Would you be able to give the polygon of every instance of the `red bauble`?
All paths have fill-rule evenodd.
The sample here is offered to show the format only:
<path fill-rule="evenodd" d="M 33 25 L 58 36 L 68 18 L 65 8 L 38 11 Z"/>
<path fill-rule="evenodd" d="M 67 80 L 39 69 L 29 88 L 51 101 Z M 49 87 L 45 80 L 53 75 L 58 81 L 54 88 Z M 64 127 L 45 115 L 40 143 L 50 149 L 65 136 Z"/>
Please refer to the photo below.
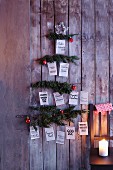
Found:
<path fill-rule="evenodd" d="M 76 86 L 74 85 L 72 85 L 72 90 L 76 90 Z"/>
<path fill-rule="evenodd" d="M 73 38 L 71 36 L 69 39 L 69 42 L 73 42 Z"/>
<path fill-rule="evenodd" d="M 62 110 L 60 110 L 60 113 L 63 114 L 65 112 Z"/>
<path fill-rule="evenodd" d="M 45 60 L 43 60 L 43 64 L 46 65 L 47 63 L 47 61 Z"/>
<path fill-rule="evenodd" d="M 28 116 L 26 119 L 26 123 L 29 124 L 30 122 L 30 118 Z"/>

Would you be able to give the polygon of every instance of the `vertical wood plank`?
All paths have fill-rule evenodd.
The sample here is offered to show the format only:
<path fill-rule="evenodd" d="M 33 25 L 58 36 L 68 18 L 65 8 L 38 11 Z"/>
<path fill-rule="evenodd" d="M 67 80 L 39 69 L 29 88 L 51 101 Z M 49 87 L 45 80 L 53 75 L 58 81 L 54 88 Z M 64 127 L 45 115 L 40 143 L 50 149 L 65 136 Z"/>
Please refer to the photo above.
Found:
<path fill-rule="evenodd" d="M 82 90 L 84 91 L 88 91 L 89 97 L 89 103 L 95 103 L 95 67 L 94 50 L 94 13 L 94 1 L 87 0 L 83 0 L 85 1 L 82 1 Z M 89 135 L 88 137 L 82 136 L 82 164 L 87 170 L 90 169 L 89 162 L 89 150 L 90 146 L 89 139 Z M 87 106 L 84 106 L 82 107 L 87 109 Z M 86 117 L 83 121 L 87 121 Z M 88 62 L 88 66 L 87 64 Z"/>
<path fill-rule="evenodd" d="M 74 41 L 73 43 L 69 43 L 69 55 L 71 56 L 76 55 L 80 58 L 77 62 L 78 65 L 76 67 L 74 64 L 70 63 L 69 77 L 70 81 L 71 84 L 75 84 L 77 88 L 76 92 L 77 91 L 80 92 L 81 88 L 81 1 L 75 0 L 70 0 L 69 3 L 69 34 L 79 33 L 78 34 L 80 35 L 73 37 Z M 75 120 L 74 118 L 74 123 L 71 123 L 70 126 L 75 126 L 75 140 L 70 140 L 70 148 L 69 152 L 70 158 L 70 170 L 74 170 L 76 168 L 77 169 L 81 168 L 81 138 L 78 134 L 78 121 L 81 121 L 81 117 L 79 115 Z M 80 105 L 78 104 L 79 105 L 75 106 L 75 109 L 81 109 Z"/>
<path fill-rule="evenodd" d="M 42 58 L 45 55 L 53 55 L 54 53 L 54 43 L 47 38 L 46 36 L 49 32 L 50 29 L 54 30 L 54 1 L 52 0 L 42 0 L 41 3 L 41 48 L 42 54 L 41 52 Z M 46 140 L 45 134 L 45 130 L 43 127 L 43 152 L 44 160 L 43 169 L 46 170 L 56 170 L 56 141 L 52 141 L 48 142 Z M 52 80 L 53 81 L 55 80 L 55 76 L 50 76 L 48 72 L 48 68 L 46 66 L 42 66 L 42 80 L 46 80 L 48 81 Z M 53 105 L 54 104 L 53 97 L 53 90 L 43 89 L 48 92 L 49 96 L 49 105 Z M 52 125 L 54 129 L 54 133 L 56 129 L 55 126 L 55 125 Z"/>
<path fill-rule="evenodd" d="M 4 0 L 5 1 L 0 1 L 0 22 L 1 20 L 0 29 L 0 99 L 1 97 L 0 104 L 1 108 L 0 110 L 1 120 L 0 124 L 1 128 L 0 133 L 1 137 L 0 138 L 0 169 L 3 170 L 8 169 L 25 170 L 29 170 L 29 155 L 28 138 L 28 134 L 24 128 L 23 124 L 25 123 L 21 124 L 21 129 L 18 128 L 20 123 L 16 120 L 15 116 L 18 114 L 26 114 L 28 106 L 29 97 L 29 93 L 27 88 L 29 85 L 29 72 L 28 68 L 29 64 L 29 0 L 22 1 L 18 0 L 17 2 L 12 0 L 8 1 Z M 24 152 L 22 151 L 24 147 Z"/>
<path fill-rule="evenodd" d="M 56 158 L 57 160 L 57 170 L 69 170 L 69 140 L 66 140 L 65 138 L 65 144 L 63 145 L 57 144 L 57 156 L 56 154 L 57 158 Z M 64 22 L 65 26 L 68 27 L 68 0 L 55 0 L 55 25 L 59 24 L 60 22 Z M 68 78 L 56 76 L 56 80 L 60 82 L 68 82 L 69 80 Z M 57 130 L 65 131 L 65 126 L 63 127 L 59 126 L 58 125 Z M 65 54 L 68 55 L 68 42 L 66 39 L 66 50 Z M 68 95 L 63 94 L 65 102 L 65 104 L 68 100 Z M 66 107 L 66 105 L 65 105 L 61 107 L 61 109 Z"/>
<path fill-rule="evenodd" d="M 40 6 L 40 1 L 35 0 L 31 0 L 30 3 L 30 53 L 31 71 L 31 83 L 38 81 L 41 81 L 41 64 L 40 66 L 37 62 L 33 61 L 34 59 L 39 58 L 41 57 L 41 53 L 40 46 L 41 46 L 40 41 L 40 17 L 41 13 Z M 39 139 L 33 140 L 29 139 L 30 149 L 30 170 L 37 170 L 37 166 L 39 170 L 43 170 L 43 154 L 42 139 L 43 141 L 42 134 L 42 128 L 39 128 L 40 137 Z M 37 90 L 38 89 L 31 91 L 30 89 L 30 105 L 33 105 L 38 103 L 39 102 L 38 95 L 39 89 Z"/>
<path fill-rule="evenodd" d="M 95 47 L 96 53 L 96 103 L 105 103 L 109 101 L 109 49 L 108 45 L 109 45 L 108 39 L 109 31 L 109 25 L 108 10 L 108 1 L 96 0 L 95 3 L 95 18 L 96 24 L 95 28 L 96 34 L 96 38 L 95 43 L 96 43 Z M 102 122 L 102 134 L 106 134 L 106 130 L 105 130 L 107 126 L 106 123 L 107 115 L 101 116 Z"/>
<path fill-rule="evenodd" d="M 110 68 L 109 66 L 110 70 L 110 101 L 113 105 L 113 56 L 112 58 L 113 54 L 113 45 L 112 47 L 113 41 L 113 26 L 112 28 L 113 22 L 113 0 L 110 0 L 109 3 L 109 16 L 110 26 L 109 24 L 110 27 L 109 32 L 110 30 L 109 34 L 109 38 L 110 44 L 109 48 L 110 56 L 109 61 L 110 59 Z M 113 120 L 113 112 L 111 112 L 110 115 L 110 133 L 111 137 L 113 134 L 113 122 L 112 124 Z M 113 141 L 111 141 L 110 144 L 113 148 Z"/>

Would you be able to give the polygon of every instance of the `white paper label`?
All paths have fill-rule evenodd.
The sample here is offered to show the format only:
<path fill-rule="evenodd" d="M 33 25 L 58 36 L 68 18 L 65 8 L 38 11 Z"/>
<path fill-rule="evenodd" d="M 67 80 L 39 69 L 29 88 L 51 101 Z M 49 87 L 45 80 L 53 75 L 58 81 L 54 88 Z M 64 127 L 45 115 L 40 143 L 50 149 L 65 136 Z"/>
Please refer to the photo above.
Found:
<path fill-rule="evenodd" d="M 65 134 L 65 132 L 61 131 L 57 131 L 57 138 L 56 143 L 60 144 L 64 144 Z"/>
<path fill-rule="evenodd" d="M 66 127 L 66 139 L 75 139 L 75 127 L 71 127 L 70 126 Z"/>
<path fill-rule="evenodd" d="M 88 104 L 88 92 L 82 91 L 80 93 L 80 104 Z"/>
<path fill-rule="evenodd" d="M 78 92 L 72 91 L 69 96 L 69 104 L 74 105 L 78 105 Z"/>
<path fill-rule="evenodd" d="M 68 77 L 69 63 L 60 63 L 59 76 Z"/>
<path fill-rule="evenodd" d="M 78 130 L 79 134 L 80 135 L 88 135 L 88 126 L 87 122 L 78 122 L 79 126 L 79 132 Z"/>
<path fill-rule="evenodd" d="M 54 130 L 52 126 L 51 128 L 45 128 L 46 137 L 46 141 L 51 141 L 55 140 Z"/>
<path fill-rule="evenodd" d="M 65 104 L 64 101 L 63 95 L 59 94 L 61 93 L 56 92 L 54 93 L 53 93 L 55 100 L 56 106 L 59 106 Z"/>
<path fill-rule="evenodd" d="M 48 100 L 48 93 L 46 92 L 39 92 L 40 105 L 49 105 Z"/>
<path fill-rule="evenodd" d="M 56 40 L 56 54 L 65 54 L 65 40 Z"/>
<path fill-rule="evenodd" d="M 48 64 L 49 74 L 50 76 L 57 75 L 57 71 L 56 62 L 51 62 L 53 63 L 46 63 Z"/>
<path fill-rule="evenodd" d="M 35 130 L 33 126 L 30 126 L 30 135 L 31 139 L 35 139 L 40 138 L 39 133 L 39 128 L 40 127 L 36 126 L 37 130 Z"/>

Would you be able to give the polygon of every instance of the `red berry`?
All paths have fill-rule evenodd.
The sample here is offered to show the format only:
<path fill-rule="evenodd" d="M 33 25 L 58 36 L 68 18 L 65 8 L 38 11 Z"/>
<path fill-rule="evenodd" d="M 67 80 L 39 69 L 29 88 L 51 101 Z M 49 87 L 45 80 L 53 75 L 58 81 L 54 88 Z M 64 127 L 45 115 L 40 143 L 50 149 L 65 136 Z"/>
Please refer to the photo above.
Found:
<path fill-rule="evenodd" d="M 73 42 L 73 38 L 71 36 L 69 39 L 69 42 Z"/>
<path fill-rule="evenodd" d="M 43 64 L 46 65 L 47 63 L 47 61 L 45 60 L 43 60 Z"/>
<path fill-rule="evenodd" d="M 76 86 L 74 85 L 72 85 L 72 90 L 76 90 Z"/>
<path fill-rule="evenodd" d="M 65 112 L 62 110 L 60 110 L 60 113 L 63 114 Z"/>
<path fill-rule="evenodd" d="M 30 122 L 30 118 L 28 116 L 26 119 L 26 123 L 29 124 Z"/>

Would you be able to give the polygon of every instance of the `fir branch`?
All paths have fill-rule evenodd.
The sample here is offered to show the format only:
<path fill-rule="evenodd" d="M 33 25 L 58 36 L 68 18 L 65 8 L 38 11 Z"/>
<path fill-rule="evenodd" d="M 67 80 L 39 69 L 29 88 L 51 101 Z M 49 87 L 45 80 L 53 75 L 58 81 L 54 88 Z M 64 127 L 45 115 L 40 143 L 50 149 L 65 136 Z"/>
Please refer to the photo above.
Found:
<path fill-rule="evenodd" d="M 63 110 L 63 113 L 60 112 L 62 111 L 55 106 L 45 106 L 44 106 L 42 111 L 41 109 L 43 108 L 41 107 L 32 107 L 32 110 L 39 110 L 41 111 L 40 114 L 36 115 L 35 115 L 34 119 L 35 117 L 35 126 L 48 127 L 53 123 L 55 123 L 55 124 L 64 126 L 66 124 L 63 122 L 67 121 L 68 122 L 72 121 L 73 123 L 73 119 L 77 117 L 77 115 L 82 115 L 80 114 L 85 113 L 88 111 L 86 110 L 74 110 L 74 106 L 72 106 L 68 108 Z M 32 122 L 31 120 L 31 125 L 33 125 Z M 47 112 L 48 110 L 48 114 Z M 34 120 L 33 121 L 34 123 Z"/>
<path fill-rule="evenodd" d="M 41 106 L 39 107 L 30 107 L 31 110 L 36 110 L 40 112 L 40 113 L 29 115 L 28 116 L 30 119 L 30 126 L 33 126 L 36 130 L 36 126 L 43 127 L 49 127 L 52 125 L 50 124 L 56 123 L 54 124 L 64 126 L 66 121 L 68 122 L 72 121 L 73 123 L 73 119 L 77 117 L 78 113 L 80 116 L 82 113 L 86 113 L 88 111 L 86 110 L 74 110 L 74 106 L 67 108 L 63 110 L 63 114 L 60 109 L 59 109 L 55 106 Z M 25 118 L 19 115 L 15 116 L 19 118 Z"/>
<path fill-rule="evenodd" d="M 64 39 L 68 40 L 69 38 L 74 36 L 75 35 L 79 35 L 77 34 L 71 34 L 67 35 L 61 34 L 51 33 L 47 35 L 47 38 L 51 40 L 53 40 L 60 39 L 60 40 Z"/>
<path fill-rule="evenodd" d="M 51 63 L 55 61 L 56 61 L 58 65 L 60 62 L 68 63 L 71 62 L 75 64 L 76 65 L 77 65 L 75 61 L 75 60 L 79 60 L 80 59 L 76 56 L 69 56 L 57 54 L 56 54 L 51 56 L 49 55 L 45 55 L 45 56 L 41 58 L 36 60 L 37 61 L 39 61 L 39 64 L 44 65 L 44 61 L 50 62 Z"/>
<path fill-rule="evenodd" d="M 37 82 L 33 84 L 31 84 L 31 87 L 34 88 L 49 88 L 53 89 L 54 92 L 59 92 L 60 94 L 67 93 L 65 94 L 70 94 L 72 90 L 71 87 L 72 85 L 66 82 L 62 83 L 61 83 L 57 81 L 40 81 L 38 82 Z"/>

